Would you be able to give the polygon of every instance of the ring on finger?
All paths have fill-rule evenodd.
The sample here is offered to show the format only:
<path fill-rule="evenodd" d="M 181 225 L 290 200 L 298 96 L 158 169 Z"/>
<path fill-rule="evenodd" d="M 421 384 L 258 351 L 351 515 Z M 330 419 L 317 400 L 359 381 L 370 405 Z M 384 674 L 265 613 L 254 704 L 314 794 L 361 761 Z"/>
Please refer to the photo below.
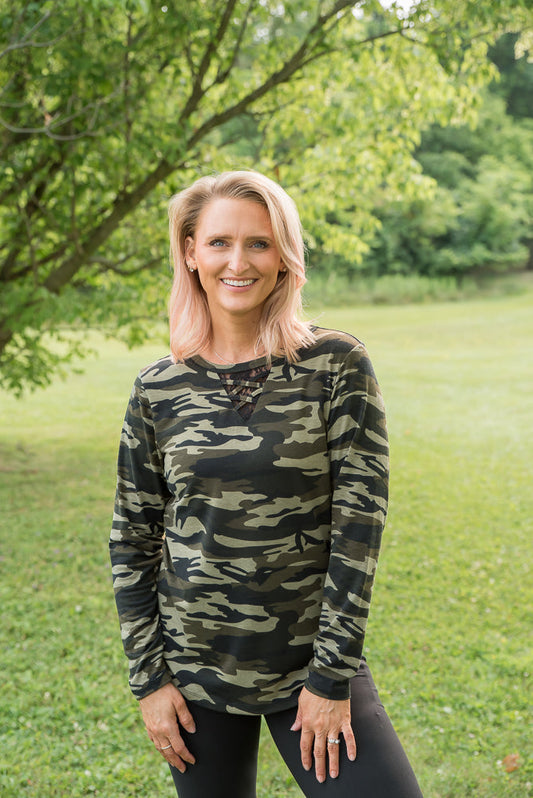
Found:
<path fill-rule="evenodd" d="M 158 750 L 162 751 L 166 750 L 172 747 L 172 744 L 169 744 L 169 745 L 162 747 Z"/>
<path fill-rule="evenodd" d="M 340 739 L 338 738 L 328 738 L 328 741 L 327 739 L 328 744 L 332 744 L 336 745 L 340 744 Z"/>

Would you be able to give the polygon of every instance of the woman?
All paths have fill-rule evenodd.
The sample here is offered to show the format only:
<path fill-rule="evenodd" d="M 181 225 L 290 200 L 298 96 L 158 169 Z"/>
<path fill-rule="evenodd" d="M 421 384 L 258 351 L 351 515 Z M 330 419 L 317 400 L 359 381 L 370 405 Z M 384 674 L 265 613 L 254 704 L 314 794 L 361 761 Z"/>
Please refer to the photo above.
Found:
<path fill-rule="evenodd" d="M 170 765 L 179 798 L 252 798 L 255 788 L 260 719 L 264 716 L 276 744 L 305 795 L 372 798 L 421 798 L 417 782 L 382 706 L 361 652 L 387 501 L 388 455 L 384 409 L 372 367 L 362 343 L 345 333 L 316 328 L 297 319 L 304 276 L 304 250 L 299 216 L 292 201 L 278 184 L 255 172 L 231 172 L 201 179 L 171 200 L 169 213 L 171 249 L 175 273 L 170 305 L 171 354 L 141 371 L 131 395 L 121 439 L 115 516 L 110 542 L 116 598 L 125 650 L 130 662 L 130 686 L 139 702 L 149 737 Z"/>

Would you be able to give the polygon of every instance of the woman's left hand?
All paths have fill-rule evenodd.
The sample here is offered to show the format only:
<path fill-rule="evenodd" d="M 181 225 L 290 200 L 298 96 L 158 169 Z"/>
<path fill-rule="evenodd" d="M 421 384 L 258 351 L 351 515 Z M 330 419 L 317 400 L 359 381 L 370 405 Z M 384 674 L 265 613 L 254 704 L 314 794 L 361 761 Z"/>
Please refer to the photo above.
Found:
<path fill-rule="evenodd" d="M 327 769 L 326 755 L 329 761 L 329 776 L 336 778 L 339 772 L 339 750 L 341 742 L 341 732 L 346 746 L 348 758 L 353 761 L 356 757 L 356 744 L 351 724 L 350 700 L 334 700 L 322 698 L 315 695 L 303 687 L 299 699 L 297 716 L 291 730 L 296 731 L 301 730 L 300 746 L 302 763 L 305 770 L 310 770 L 314 756 L 316 777 L 319 782 L 325 782 Z"/>

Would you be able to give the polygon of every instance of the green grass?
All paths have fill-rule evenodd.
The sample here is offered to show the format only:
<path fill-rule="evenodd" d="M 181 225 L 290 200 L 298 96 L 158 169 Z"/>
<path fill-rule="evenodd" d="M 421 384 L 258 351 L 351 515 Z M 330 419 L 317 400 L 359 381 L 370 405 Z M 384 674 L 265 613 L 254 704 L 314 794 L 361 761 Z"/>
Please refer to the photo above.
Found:
<path fill-rule="evenodd" d="M 533 303 L 531 293 L 515 296 L 429 305 L 330 310 L 318 315 L 319 323 L 354 332 L 367 343 L 386 399 L 391 439 L 392 469 L 391 503 L 371 615 L 366 652 L 383 700 L 409 754 L 427 798 L 523 798 L 532 794 L 533 770 L 530 747 L 531 610 L 533 603 L 531 575 L 533 384 Z M 137 705 L 130 695 L 111 590 L 107 542 L 112 507 L 118 435 L 130 387 L 138 368 L 161 354 L 162 346 L 153 344 L 129 353 L 119 343 L 102 343 L 100 357 L 86 362 L 86 371 L 19 401 L 0 394 L 0 570 L 2 689 L 0 713 L 0 794 L 5 798 L 173 796 L 169 773 L 143 732 Z M 262 741 L 258 796 L 292 798 L 300 795 L 266 734 Z M 519 755 L 519 768 L 508 774 L 501 762 L 513 752 Z"/>

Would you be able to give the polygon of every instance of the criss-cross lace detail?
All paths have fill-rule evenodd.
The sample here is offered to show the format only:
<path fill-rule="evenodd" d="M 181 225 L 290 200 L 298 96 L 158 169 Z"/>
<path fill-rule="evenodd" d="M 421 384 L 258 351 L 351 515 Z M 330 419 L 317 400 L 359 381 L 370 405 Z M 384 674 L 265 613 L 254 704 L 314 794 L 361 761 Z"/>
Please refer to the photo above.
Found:
<path fill-rule="evenodd" d="M 220 379 L 232 402 L 233 406 L 244 420 L 248 420 L 251 416 L 256 406 L 257 402 L 270 371 L 269 366 L 262 365 L 240 371 L 224 372 L 219 372 Z"/>

